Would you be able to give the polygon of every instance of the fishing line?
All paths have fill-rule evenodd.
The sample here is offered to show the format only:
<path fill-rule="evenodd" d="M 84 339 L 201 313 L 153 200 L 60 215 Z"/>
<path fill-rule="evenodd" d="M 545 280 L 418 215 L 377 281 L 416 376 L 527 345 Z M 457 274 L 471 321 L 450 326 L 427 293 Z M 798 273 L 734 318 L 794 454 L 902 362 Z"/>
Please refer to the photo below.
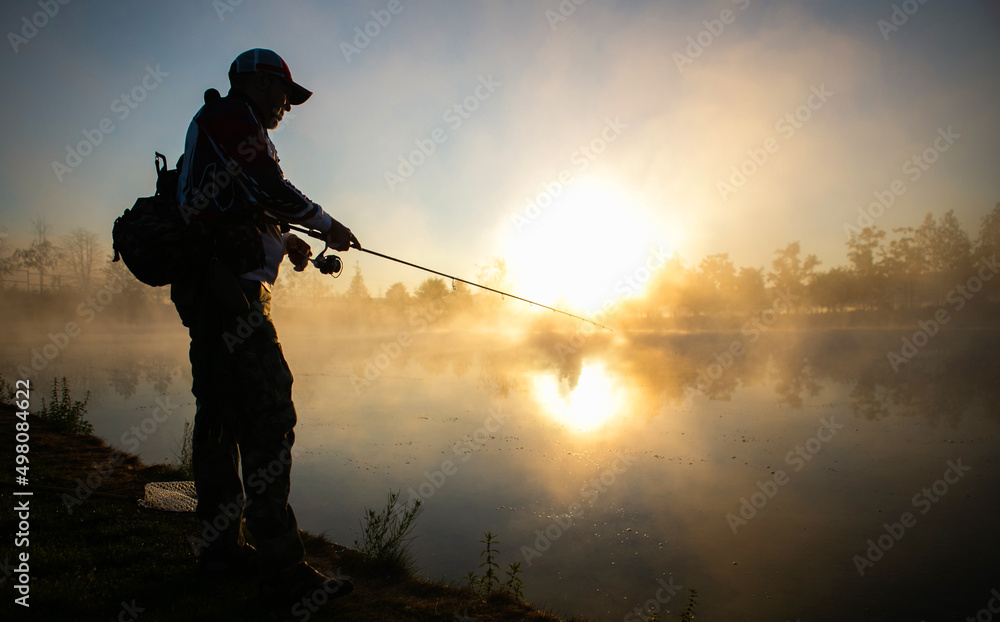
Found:
<path fill-rule="evenodd" d="M 481 284 L 464 279 L 381 253 L 361 247 L 352 242 L 351 247 L 365 253 L 398 263 L 440 276 L 451 280 L 460 282 L 501 295 L 502 299 L 508 296 L 527 303 L 589 323 L 610 332 L 615 332 L 606 326 L 592 320 L 546 305 Z M 301 227 L 285 223 L 284 225 L 295 231 L 303 233 L 317 239 L 325 241 L 325 236 L 319 232 Z M 327 251 L 326 247 L 320 257 Z M 331 256 L 324 259 L 330 260 Z"/>

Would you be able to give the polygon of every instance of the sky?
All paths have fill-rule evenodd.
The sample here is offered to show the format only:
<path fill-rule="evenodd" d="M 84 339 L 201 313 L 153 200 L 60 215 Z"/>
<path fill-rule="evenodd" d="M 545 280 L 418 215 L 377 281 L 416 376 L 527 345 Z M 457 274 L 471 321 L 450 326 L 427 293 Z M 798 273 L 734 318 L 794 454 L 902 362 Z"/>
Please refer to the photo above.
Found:
<path fill-rule="evenodd" d="M 769 267 L 775 250 L 795 241 L 829 267 L 845 264 L 846 227 L 858 224 L 860 208 L 882 229 L 918 225 L 925 214 L 954 211 L 970 234 L 1000 199 L 1000 125 L 995 121 L 1000 82 L 1000 4 L 987 1 L 834 2 L 575 0 L 483 0 L 479 1 L 381 0 L 350 2 L 231 0 L 100 2 L 39 0 L 2 3 L 0 18 L 6 37 L 3 161 L 0 219 L 9 249 L 30 237 L 32 219 L 43 215 L 58 235 L 80 225 L 99 233 L 108 245 L 114 217 L 154 188 L 153 153 L 160 150 L 172 163 L 182 153 L 185 131 L 207 88 L 228 89 L 227 69 L 237 54 L 254 46 L 274 49 L 286 60 L 295 79 L 315 93 L 272 133 L 286 177 L 375 250 L 470 279 L 494 257 L 506 258 L 516 292 L 551 302 L 583 290 L 625 292 L 674 251 L 691 263 L 724 251 L 740 266 Z M 354 252 L 344 258 L 359 263 L 374 294 L 401 280 L 411 288 L 428 275 Z"/>

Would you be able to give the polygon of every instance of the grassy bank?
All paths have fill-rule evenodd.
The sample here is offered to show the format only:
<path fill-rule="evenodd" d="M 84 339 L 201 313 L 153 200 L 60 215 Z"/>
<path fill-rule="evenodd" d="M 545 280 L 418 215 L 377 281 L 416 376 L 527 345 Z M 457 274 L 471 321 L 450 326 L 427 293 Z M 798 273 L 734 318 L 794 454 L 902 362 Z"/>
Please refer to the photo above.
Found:
<path fill-rule="evenodd" d="M 115 451 L 95 436 L 60 433 L 37 417 L 30 416 L 29 489 L 35 491 L 30 500 L 30 546 L 13 549 L 18 520 L 12 508 L 23 498 L 13 496 L 15 427 L 15 410 L 5 405 L 0 408 L 0 463 L 5 466 L 0 485 L 0 533 L 0 579 L 4 597 L 0 617 L 5 620 L 111 620 L 172 621 L 276 619 L 259 609 L 256 582 L 236 581 L 209 582 L 199 573 L 189 539 L 201 531 L 194 515 L 144 510 L 136 504 L 147 482 L 185 479 L 173 468 L 162 465 L 145 466 L 136 456 L 115 456 Z M 359 552 L 303 532 L 308 561 L 317 568 L 350 576 L 356 592 L 309 616 L 289 615 L 290 620 L 393 621 L 425 621 L 456 620 L 559 622 L 559 618 L 540 612 L 503 594 L 485 600 L 469 589 L 433 583 L 417 578 L 387 577 L 370 570 Z M 13 604 L 16 555 L 25 549 L 30 555 L 30 612 Z M 62 490 L 74 491 L 89 479 L 95 491 L 81 503 L 67 503 Z M 479 561 L 470 559 L 470 569 Z"/>

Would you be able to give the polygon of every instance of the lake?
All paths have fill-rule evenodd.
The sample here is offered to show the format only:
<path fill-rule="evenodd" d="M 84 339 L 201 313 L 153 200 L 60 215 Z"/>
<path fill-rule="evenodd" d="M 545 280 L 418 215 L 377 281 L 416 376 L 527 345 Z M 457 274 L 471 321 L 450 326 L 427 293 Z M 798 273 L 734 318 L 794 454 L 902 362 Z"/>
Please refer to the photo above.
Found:
<path fill-rule="evenodd" d="M 945 330 L 894 363 L 887 354 L 902 351 L 907 332 L 885 330 L 767 331 L 753 339 L 739 333 L 568 333 L 435 330 L 433 325 L 411 332 L 316 334 L 276 319 L 286 357 L 295 375 L 294 397 L 298 413 L 291 501 L 302 528 L 352 546 L 364 507 L 381 508 L 390 489 L 425 501 L 414 543 L 420 573 L 432 579 L 461 583 L 469 570 L 477 570 L 485 530 L 498 535 L 501 565 L 520 561 L 526 600 L 560 615 L 627 621 L 668 609 L 674 618 L 695 588 L 699 620 L 963 620 L 986 608 L 1000 582 L 998 529 L 1000 433 L 1000 332 Z M 75 339 L 38 375 L 35 398 L 53 377 L 67 375 L 76 398 L 91 390 L 89 416 L 99 436 L 152 462 L 175 461 L 185 422 L 193 417 L 186 333 L 178 323 L 152 328 L 94 326 Z M 8 381 L 47 340 L 45 327 L 5 335 L 1 370 Z M 160 424 L 149 416 L 165 403 L 174 411 Z"/>

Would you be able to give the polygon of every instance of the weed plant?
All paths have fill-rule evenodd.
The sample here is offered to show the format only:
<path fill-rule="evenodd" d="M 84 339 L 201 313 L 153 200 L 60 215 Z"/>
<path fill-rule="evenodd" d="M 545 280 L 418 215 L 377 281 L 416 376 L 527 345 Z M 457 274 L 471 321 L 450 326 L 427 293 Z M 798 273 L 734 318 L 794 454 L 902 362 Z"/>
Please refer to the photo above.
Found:
<path fill-rule="evenodd" d="M 41 407 L 37 414 L 40 418 L 53 425 L 60 431 L 75 434 L 90 434 L 94 431 L 92 424 L 85 419 L 87 412 L 86 406 L 90 398 L 89 390 L 82 401 L 74 401 L 71 396 L 66 377 L 62 377 L 61 382 L 54 378 L 49 403 L 43 397 Z"/>
<path fill-rule="evenodd" d="M 499 575 L 500 565 L 496 560 L 499 553 L 497 536 L 487 531 L 479 542 L 484 544 L 484 550 L 479 554 L 483 561 L 479 564 L 479 568 L 485 568 L 481 576 L 471 571 L 466 576 L 468 586 L 485 598 L 495 593 L 506 593 L 518 600 L 523 600 L 523 582 L 520 577 L 521 569 L 519 561 L 510 563 L 505 573 L 506 580 L 502 582 Z"/>
<path fill-rule="evenodd" d="M 400 491 L 389 491 L 386 506 L 379 512 L 366 507 L 365 516 L 361 523 L 361 538 L 354 541 L 354 545 L 379 570 L 408 576 L 413 573 L 416 563 L 411 547 L 413 537 L 411 533 L 423 506 L 421 500 L 417 499 L 412 506 L 407 507 L 400 500 Z"/>
<path fill-rule="evenodd" d="M 194 480 L 193 471 L 193 424 L 189 421 L 185 420 L 181 443 L 178 444 L 179 453 L 174 451 L 174 455 L 177 460 L 174 464 L 179 474 L 185 479 L 190 480 Z"/>

